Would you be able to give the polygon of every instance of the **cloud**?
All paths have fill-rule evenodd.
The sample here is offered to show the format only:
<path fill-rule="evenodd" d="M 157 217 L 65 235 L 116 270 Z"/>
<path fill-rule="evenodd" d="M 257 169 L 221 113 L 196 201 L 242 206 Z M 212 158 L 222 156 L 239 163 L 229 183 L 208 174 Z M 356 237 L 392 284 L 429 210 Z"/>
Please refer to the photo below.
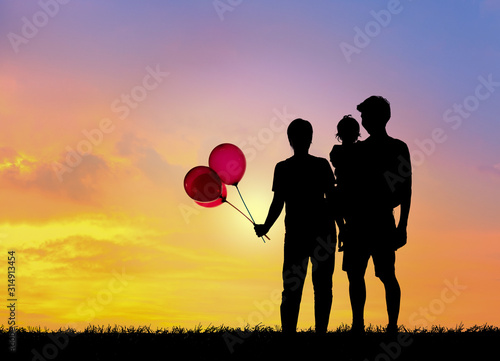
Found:
<path fill-rule="evenodd" d="M 484 13 L 490 13 L 496 11 L 500 11 L 500 1 L 496 0 L 484 0 L 481 4 L 481 9 L 483 12 Z"/>
<path fill-rule="evenodd" d="M 52 195 L 56 195 L 62 197 L 68 197 L 74 200 L 87 203 L 96 201 L 100 192 L 99 184 L 109 177 L 110 170 L 105 160 L 100 156 L 89 154 L 83 157 L 80 164 L 71 169 L 71 171 L 64 174 L 63 181 L 58 178 L 53 166 L 53 162 L 38 160 L 34 158 L 23 154 L 10 147 L 0 147 L 0 182 L 9 187 L 22 190 L 34 190 Z"/>
<path fill-rule="evenodd" d="M 13 160 L 18 156 L 19 156 L 17 152 L 13 149 L 9 147 L 0 147 L 0 161 L 2 164 Z"/>
<path fill-rule="evenodd" d="M 196 279 L 233 279 L 237 273 L 243 272 L 235 269 L 252 268 L 250 264 L 210 249 L 198 249 L 187 252 L 184 247 L 172 245 L 168 237 L 151 235 L 139 236 L 129 236 L 122 234 L 110 237 L 98 238 L 90 235 L 76 234 L 56 239 L 47 239 L 41 242 L 27 242 L 21 251 L 26 262 L 25 273 L 31 277 L 56 280 L 61 279 L 87 280 L 105 278 L 110 272 L 124 268 L 131 274 L 153 274 L 170 279 L 178 279 L 191 278 L 194 274 Z M 218 270 L 216 274 L 205 273 L 207 269 Z"/>
<path fill-rule="evenodd" d="M 122 137 L 116 144 L 115 148 L 120 156 L 130 159 L 133 165 L 138 169 L 152 182 L 159 185 L 166 185 L 174 179 L 180 178 L 183 171 L 180 167 L 170 164 L 165 159 L 154 147 L 148 140 L 139 137 L 131 133 L 125 133 Z"/>
<path fill-rule="evenodd" d="M 498 163 L 494 165 L 478 166 L 477 168 L 481 173 L 488 174 L 495 177 L 500 177 L 500 163 Z"/>
<path fill-rule="evenodd" d="M 51 239 L 35 245 L 29 245 L 22 250 L 24 256 L 29 262 L 30 266 L 26 271 L 46 272 L 56 278 L 65 278 L 69 276 L 79 278 L 95 277 L 97 275 L 107 274 L 112 270 L 124 266 L 129 268 L 147 265 L 151 258 L 155 257 L 156 252 L 141 245 L 129 244 L 121 242 L 117 239 L 99 239 L 86 235 L 75 235 L 60 239 Z"/>

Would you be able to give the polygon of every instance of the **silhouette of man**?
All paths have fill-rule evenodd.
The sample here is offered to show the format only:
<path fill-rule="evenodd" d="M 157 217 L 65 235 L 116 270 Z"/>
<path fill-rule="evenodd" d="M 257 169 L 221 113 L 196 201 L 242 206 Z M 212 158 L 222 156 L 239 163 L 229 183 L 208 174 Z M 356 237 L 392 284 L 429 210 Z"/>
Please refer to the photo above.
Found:
<path fill-rule="evenodd" d="M 400 307 L 401 291 L 395 272 L 395 251 L 406 243 L 408 218 L 410 209 L 412 180 L 410 154 L 407 145 L 400 140 L 391 137 L 387 134 L 386 126 L 391 116 L 390 104 L 385 98 L 378 96 L 371 96 L 356 107 L 361 114 L 362 124 L 369 134 L 368 139 L 356 143 L 356 158 L 357 167 L 350 167 L 356 169 L 355 180 L 355 192 L 346 196 L 352 203 L 348 208 L 355 211 L 345 221 L 349 232 L 344 242 L 343 270 L 347 272 L 349 283 L 349 292 L 353 316 L 352 330 L 356 333 L 364 333 L 364 309 L 366 297 L 366 290 L 364 277 L 368 261 L 372 257 L 376 275 L 383 283 L 385 290 L 388 319 L 387 333 L 396 333 Z M 393 209 L 400 204 L 400 219 L 396 228 Z M 339 226 L 341 234 L 343 228 Z"/>
<path fill-rule="evenodd" d="M 273 185 L 274 196 L 265 223 L 261 225 L 254 225 L 257 236 L 265 235 L 276 221 L 285 205 L 285 225 L 286 231 L 284 244 L 283 283 L 282 301 L 280 309 L 283 334 L 292 334 L 296 332 L 300 303 L 309 260 L 311 257 L 315 307 L 315 327 L 317 333 L 326 333 L 332 304 L 332 277 L 334 269 L 336 240 L 336 234 L 333 210 L 335 189 L 334 184 L 335 179 L 331 167 L 326 159 L 313 156 L 308 153 L 312 141 L 313 129 L 308 121 L 301 119 L 294 119 L 287 129 L 288 138 L 294 153 L 292 157 L 278 163 L 275 167 Z"/>

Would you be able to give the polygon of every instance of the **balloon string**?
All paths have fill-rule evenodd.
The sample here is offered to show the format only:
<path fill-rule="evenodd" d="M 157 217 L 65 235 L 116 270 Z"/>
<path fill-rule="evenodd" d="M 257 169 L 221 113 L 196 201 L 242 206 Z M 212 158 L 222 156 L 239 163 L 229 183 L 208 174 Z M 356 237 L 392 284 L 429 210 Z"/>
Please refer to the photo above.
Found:
<path fill-rule="evenodd" d="M 255 222 L 245 202 L 242 196 L 237 184 L 233 185 L 235 186 L 244 205 L 247 211 L 251 218 L 253 223 L 255 224 Z M 264 243 L 265 243 L 265 241 L 263 237 L 261 237 Z M 266 236 L 266 237 L 268 240 L 270 239 Z"/>
<path fill-rule="evenodd" d="M 248 220 L 253 224 L 255 225 L 255 223 L 247 216 L 235 206 L 226 199 L 226 200 L 223 201 L 227 203 L 235 209 L 240 213 Z"/>
<path fill-rule="evenodd" d="M 248 220 L 253 224 L 255 225 L 255 222 L 254 222 L 240 210 L 230 202 L 226 199 L 224 199 L 223 202 L 227 203 L 231 206 L 241 214 Z M 269 241 L 270 239 L 267 235 L 264 235 Z M 262 238 L 264 242 L 265 243 L 263 236 Z"/>
<path fill-rule="evenodd" d="M 256 222 L 254 221 L 252 216 L 245 202 L 237 185 L 236 183 L 235 186 L 244 205 L 254 224 Z"/>

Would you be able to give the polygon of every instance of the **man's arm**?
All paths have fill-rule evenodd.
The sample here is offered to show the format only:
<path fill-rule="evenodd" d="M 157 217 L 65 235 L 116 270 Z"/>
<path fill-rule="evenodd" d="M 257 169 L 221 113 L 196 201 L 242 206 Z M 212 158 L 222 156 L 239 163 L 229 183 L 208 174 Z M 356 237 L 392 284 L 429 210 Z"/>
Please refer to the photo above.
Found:
<path fill-rule="evenodd" d="M 397 228 L 397 238 L 396 249 L 397 249 L 403 246 L 407 243 L 407 227 L 410 208 L 411 202 L 411 188 L 408 194 L 404 196 L 403 200 L 402 200 L 400 208 L 400 219 Z"/>
<path fill-rule="evenodd" d="M 408 168 L 404 174 L 404 179 L 402 196 L 401 203 L 400 220 L 397 228 L 402 227 L 406 228 L 408 221 L 411 202 L 412 188 L 412 179 L 411 160 L 409 151 L 407 146 L 405 145 L 403 153 L 403 158 L 404 158 Z"/>
<path fill-rule="evenodd" d="M 275 192 L 266 220 L 264 224 L 255 224 L 254 228 L 256 233 L 259 238 L 267 234 L 277 219 L 280 215 L 284 205 L 284 198 L 277 192 Z"/>
<path fill-rule="evenodd" d="M 400 247 L 406 244 L 407 238 L 407 228 L 410 209 L 411 204 L 412 188 L 412 181 L 411 160 L 409 151 L 406 145 L 403 154 L 404 159 L 407 164 L 407 168 L 404 177 L 403 189 L 402 192 L 400 210 L 400 219 L 397 228 Z"/>
<path fill-rule="evenodd" d="M 402 228 L 402 227 L 406 228 L 408 223 L 409 214 L 411 203 L 411 190 L 410 188 L 408 195 L 404 197 L 401 204 L 400 213 L 400 218 L 398 226 L 398 228 Z"/>

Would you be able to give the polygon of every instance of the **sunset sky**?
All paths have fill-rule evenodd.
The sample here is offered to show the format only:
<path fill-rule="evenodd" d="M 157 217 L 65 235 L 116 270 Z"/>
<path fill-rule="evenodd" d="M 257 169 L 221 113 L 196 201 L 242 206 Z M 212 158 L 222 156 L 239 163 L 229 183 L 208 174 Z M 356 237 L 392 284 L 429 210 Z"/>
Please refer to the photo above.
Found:
<path fill-rule="evenodd" d="M 500 119 L 500 0 L 302 1 L 295 0 L 105 1 L 62 0 L 18 1 L 0 0 L 0 228 L 1 274 L 7 279 L 7 251 L 16 251 L 17 323 L 22 326 L 85 328 L 88 324 L 149 325 L 154 327 L 263 324 L 280 325 L 279 311 L 284 230 L 283 213 L 269 233 L 267 244 L 255 236 L 252 225 L 227 204 L 211 209 L 199 207 L 184 193 L 183 177 L 194 166 L 207 165 L 210 152 L 218 143 L 236 143 L 247 156 L 247 169 L 239 187 L 256 222 L 264 222 L 273 195 L 271 190 L 274 165 L 293 154 L 286 138 L 286 126 L 297 116 L 309 120 L 315 129 L 310 153 L 326 158 L 335 141 L 336 123 L 347 113 L 361 120 L 355 106 L 372 94 L 382 95 L 391 102 L 392 115 L 387 132 L 407 143 L 412 154 L 414 180 L 408 244 L 397 252 L 396 270 L 402 289 L 401 323 L 408 327 L 500 324 Z M 329 329 L 351 322 L 347 279 L 339 252 L 334 275 L 334 299 Z M 371 261 L 367 273 L 366 324 L 387 324 L 383 285 L 375 276 Z M 312 283 L 308 275 L 298 324 L 302 329 L 314 326 Z M 228 200 L 244 211 L 235 187 L 228 187 Z M 7 325 L 8 309 L 1 307 L 0 324 Z"/>

